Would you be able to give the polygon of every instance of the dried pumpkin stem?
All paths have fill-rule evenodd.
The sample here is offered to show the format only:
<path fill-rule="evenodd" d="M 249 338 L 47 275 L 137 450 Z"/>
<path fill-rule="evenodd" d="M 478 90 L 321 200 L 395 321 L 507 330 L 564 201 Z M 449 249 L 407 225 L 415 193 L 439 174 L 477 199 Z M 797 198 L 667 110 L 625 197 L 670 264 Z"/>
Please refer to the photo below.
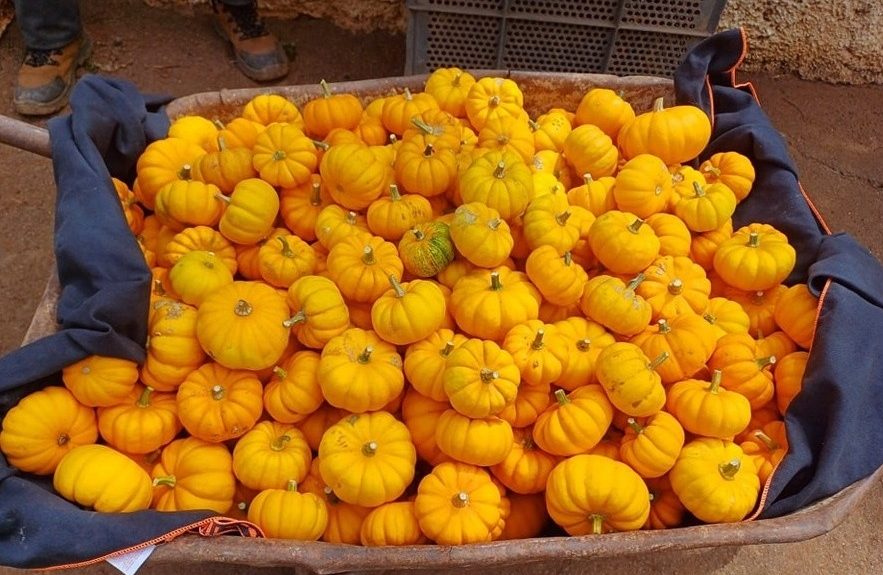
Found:
<path fill-rule="evenodd" d="M 634 417 L 630 417 L 626 420 L 628 425 L 635 433 L 640 435 L 644 431 L 645 427 L 640 424 Z"/>
<path fill-rule="evenodd" d="M 275 366 L 272 371 L 272 373 L 281 379 L 286 379 L 288 375 L 288 371 L 283 368 L 278 366 Z"/>
<path fill-rule="evenodd" d="M 561 226 L 565 226 L 571 214 L 569 210 L 555 216 L 556 223 Z"/>
<path fill-rule="evenodd" d="M 176 486 L 176 478 L 173 474 L 168 476 L 162 476 L 154 478 L 152 482 L 154 487 L 163 486 L 173 488 Z"/>
<path fill-rule="evenodd" d="M 146 386 L 140 395 L 138 400 L 136 402 L 136 406 L 142 408 L 146 408 L 150 406 L 150 399 L 151 395 L 154 390 L 151 386 Z"/>
<path fill-rule="evenodd" d="M 359 363 L 365 364 L 369 362 L 371 358 L 373 351 L 373 346 L 368 345 L 364 349 L 360 354 L 358 358 Z"/>
<path fill-rule="evenodd" d="M 224 123 L 219 119 L 215 117 L 212 121 L 212 123 L 219 131 L 222 130 L 226 129 L 226 127 Z"/>
<path fill-rule="evenodd" d="M 754 248 L 759 247 L 760 243 L 760 238 L 757 232 L 753 231 L 749 233 L 749 237 L 747 245 L 748 247 L 752 247 Z"/>
<path fill-rule="evenodd" d="M 506 166 L 504 161 L 501 160 L 497 165 L 492 175 L 496 178 L 501 179 L 505 177 L 505 170 Z"/>
<path fill-rule="evenodd" d="M 373 249 L 371 246 L 365 246 L 363 250 L 363 254 L 361 260 L 364 264 L 369 265 L 375 264 L 376 262 Z"/>
<path fill-rule="evenodd" d="M 715 177 L 719 177 L 721 174 L 721 170 L 710 164 L 705 166 L 702 170 L 704 173 L 713 175 Z"/>
<path fill-rule="evenodd" d="M 391 274 L 388 278 L 390 284 L 395 293 L 396 297 L 403 298 L 406 294 L 404 289 L 400 282 L 395 276 Z"/>
<path fill-rule="evenodd" d="M 498 218 L 494 218 L 490 220 L 489 220 L 487 224 L 488 228 L 495 231 L 499 228 L 503 221 L 502 219 Z"/>
<path fill-rule="evenodd" d="M 275 439 L 271 444 L 270 447 L 273 451 L 283 451 L 288 443 L 292 438 L 286 434 L 283 434 Z"/>
<path fill-rule="evenodd" d="M 567 397 L 566 392 L 562 389 L 557 389 L 554 393 L 555 398 L 559 405 L 566 405 L 572 401 Z"/>
<path fill-rule="evenodd" d="M 461 491 L 452 497 L 452 505 L 456 508 L 462 508 L 466 507 L 469 503 L 469 495 L 465 492 Z"/>
<path fill-rule="evenodd" d="M 540 127 L 539 123 L 532 119 L 529 119 L 528 122 L 529 127 L 533 133 L 540 129 Z"/>
<path fill-rule="evenodd" d="M 234 307 L 234 314 L 238 316 L 243 317 L 249 316 L 252 312 L 253 308 L 250 303 L 245 300 L 239 299 Z"/>
<path fill-rule="evenodd" d="M 434 153 L 434 147 L 431 143 L 427 143 L 424 149 L 423 154 L 424 157 L 431 157 Z"/>
<path fill-rule="evenodd" d="M 217 138 L 218 147 L 220 151 L 225 151 L 227 148 L 226 142 L 223 136 L 219 135 Z"/>
<path fill-rule="evenodd" d="M 388 143 L 391 145 L 395 144 L 398 142 L 398 138 L 395 133 L 391 133 L 388 138 Z"/>
<path fill-rule="evenodd" d="M 661 334 L 666 334 L 671 332 L 671 327 L 666 318 L 660 318 L 657 323 L 658 325 L 658 332 Z"/>
<path fill-rule="evenodd" d="M 493 95 L 488 101 L 488 106 L 491 107 L 495 107 L 499 105 L 501 101 L 500 97 L 497 95 Z"/>
<path fill-rule="evenodd" d="M 296 480 L 292 479 L 287 481 L 286 490 L 290 492 L 296 492 L 298 487 L 298 483 Z"/>
<path fill-rule="evenodd" d="M 634 291 L 647 277 L 642 273 L 640 273 L 632 279 L 626 287 L 628 291 L 634 292 Z"/>
<path fill-rule="evenodd" d="M 411 117 L 410 123 L 417 128 L 422 132 L 427 135 L 435 135 L 436 133 L 432 126 L 426 122 L 418 116 Z"/>
<path fill-rule="evenodd" d="M 231 198 L 221 193 L 214 194 L 214 198 L 223 202 L 227 204 L 231 204 L 232 200 Z"/>
<path fill-rule="evenodd" d="M 715 325 L 717 318 L 712 312 L 707 312 L 702 316 L 704 320 L 705 320 L 712 325 Z"/>
<path fill-rule="evenodd" d="M 718 465 L 718 469 L 721 476 L 726 480 L 733 480 L 741 467 L 741 459 L 734 459 Z"/>
<path fill-rule="evenodd" d="M 320 140 L 312 139 L 311 137 L 311 141 L 315 147 L 323 151 L 327 151 L 330 149 L 331 145 L 326 142 Z"/>
<path fill-rule="evenodd" d="M 494 291 L 499 291 L 503 289 L 503 285 L 500 279 L 499 272 L 491 272 L 490 276 L 491 280 L 491 289 Z"/>
<path fill-rule="evenodd" d="M 661 112 L 664 108 L 664 97 L 660 97 L 655 99 L 653 104 L 652 111 L 657 112 Z"/>
<path fill-rule="evenodd" d="M 303 323 L 307 321 L 307 317 L 304 310 L 300 310 L 294 315 L 290 318 L 283 321 L 283 327 L 290 328 L 298 324 Z"/>
<path fill-rule="evenodd" d="M 349 225 L 355 225 L 357 222 L 357 215 L 354 211 L 349 211 L 346 216 L 345 218 L 345 222 Z"/>
<path fill-rule="evenodd" d="M 592 534 L 599 535 L 603 533 L 603 529 L 604 517 L 598 514 L 592 514 L 590 517 L 592 521 Z"/>
<path fill-rule="evenodd" d="M 542 327 L 536 331 L 535 337 L 531 345 L 531 349 L 535 350 L 539 350 L 543 348 L 544 344 L 544 335 L 545 331 Z"/>
<path fill-rule="evenodd" d="M 376 441 L 369 441 L 362 446 L 362 453 L 367 457 L 373 457 L 376 453 L 379 447 Z"/>
<path fill-rule="evenodd" d="M 766 357 L 755 359 L 756 363 L 761 370 L 768 366 L 775 365 L 777 361 L 776 355 L 771 355 Z"/>
<path fill-rule="evenodd" d="M 217 384 L 211 388 L 212 398 L 215 400 L 222 400 L 225 396 L 225 390 L 221 385 Z"/>
<path fill-rule="evenodd" d="M 421 241 L 425 239 L 425 234 L 422 230 L 418 228 L 415 228 L 410 231 L 414 234 L 414 236 L 417 241 Z"/>
<path fill-rule="evenodd" d="M 663 352 L 648 364 L 648 369 L 652 371 L 658 367 L 665 361 L 669 358 L 670 354 L 667 352 Z"/>
<path fill-rule="evenodd" d="M 276 239 L 279 240 L 282 245 L 281 253 L 284 257 L 289 258 L 293 258 L 295 255 L 288 242 L 284 236 L 277 236 Z"/>
<path fill-rule="evenodd" d="M 283 150 L 276 150 L 272 155 L 272 160 L 275 161 L 279 161 L 284 160 L 287 156 L 286 152 Z"/>
<path fill-rule="evenodd" d="M 525 434 L 522 440 L 522 448 L 525 450 L 533 450 L 536 446 L 531 434 Z"/>
<path fill-rule="evenodd" d="M 319 206 L 322 204 L 321 195 L 321 186 L 319 182 L 313 182 L 311 189 L 310 204 L 313 206 Z"/>
<path fill-rule="evenodd" d="M 392 201 L 397 201 L 401 200 L 401 194 L 396 183 L 391 183 L 389 186 L 390 197 Z"/>
<path fill-rule="evenodd" d="M 412 101 L 413 97 L 409 89 L 408 87 L 404 88 L 404 99 L 408 101 Z"/>
<path fill-rule="evenodd" d="M 682 280 L 679 278 L 675 278 L 670 282 L 668 286 L 668 290 L 671 295 L 679 295 L 682 293 L 684 285 Z"/>
<path fill-rule="evenodd" d="M 444 346 L 439 352 L 442 357 L 448 357 L 454 349 L 455 345 L 453 341 L 447 341 Z"/>
<path fill-rule="evenodd" d="M 583 178 L 585 186 L 588 188 L 594 181 L 594 180 L 591 174 L 587 172 L 583 174 Z"/>
<path fill-rule="evenodd" d="M 190 164 L 184 164 L 179 170 L 177 175 L 180 180 L 190 180 L 192 176 L 191 171 L 192 168 Z"/>
<path fill-rule="evenodd" d="M 694 181 L 693 186 L 695 197 L 703 197 L 706 195 L 704 190 L 701 185 L 698 181 Z"/>
<path fill-rule="evenodd" d="M 332 95 L 330 88 L 327 83 L 325 79 L 321 79 L 319 83 L 323 93 L 323 97 L 327 99 L 331 97 Z"/>
<path fill-rule="evenodd" d="M 771 452 L 781 449 L 781 445 L 764 432 L 761 430 L 755 430 L 752 435 L 759 441 Z"/>
<path fill-rule="evenodd" d="M 591 345 L 591 340 L 588 338 L 584 338 L 577 341 L 576 344 L 577 349 L 582 352 L 585 352 L 589 350 Z"/>
<path fill-rule="evenodd" d="M 722 374 L 721 370 L 717 369 L 712 373 L 712 375 L 709 387 L 706 389 L 711 393 L 717 395 L 719 392 L 720 385 L 722 380 Z"/>
<path fill-rule="evenodd" d="M 57 445 L 59 446 L 63 446 L 67 444 L 70 440 L 70 439 L 69 435 L 65 433 L 61 433 L 57 438 Z"/>
<path fill-rule="evenodd" d="M 483 384 L 489 384 L 500 378 L 499 372 L 492 370 L 488 368 L 482 368 L 480 371 L 480 378 Z"/>
<path fill-rule="evenodd" d="M 640 218 L 636 218 L 635 221 L 630 224 L 627 228 L 630 232 L 634 234 L 638 234 L 640 227 L 644 224 L 644 220 Z"/>

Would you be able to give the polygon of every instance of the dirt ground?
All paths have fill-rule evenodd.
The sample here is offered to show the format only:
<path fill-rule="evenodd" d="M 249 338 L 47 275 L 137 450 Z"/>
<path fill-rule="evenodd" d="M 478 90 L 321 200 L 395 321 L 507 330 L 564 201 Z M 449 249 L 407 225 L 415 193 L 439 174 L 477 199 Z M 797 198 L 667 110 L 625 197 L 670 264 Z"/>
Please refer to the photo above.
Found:
<path fill-rule="evenodd" d="M 838 86 L 799 80 L 793 77 L 756 74 L 744 77 L 754 82 L 766 111 L 787 140 L 800 172 L 802 184 L 833 230 L 852 233 L 878 257 L 883 259 L 883 161 L 883 86 Z M 83 0 L 84 23 L 96 46 L 90 70 L 128 78 L 145 92 L 164 92 L 176 97 L 224 88 L 256 86 L 236 71 L 222 41 L 214 34 L 207 12 L 179 13 L 147 8 L 138 0 Z M 883 572 L 883 484 L 877 484 L 856 512 L 832 532 L 810 541 L 784 545 L 763 545 L 651 555 L 636 561 L 599 561 L 573 572 L 591 569 L 595 573 L 706 573 L 735 574 L 765 572 L 788 574 Z M 15 348 L 25 333 L 53 264 L 51 244 L 55 193 L 51 161 L 0 144 L 0 292 L 4 308 L 0 318 L 0 354 Z M 301 18 L 291 21 L 270 21 L 270 27 L 293 53 L 291 73 L 280 84 L 297 84 L 401 75 L 404 62 L 404 37 L 383 33 L 353 35 L 319 20 Z M 24 51 L 19 33 L 13 24 L 0 39 L 0 113 L 14 116 L 11 104 L 14 76 Z M 238 572 L 215 564 L 189 567 L 194 573 Z M 172 573 L 178 570 L 153 567 L 148 562 L 142 573 Z M 82 572 L 113 573 L 111 566 L 103 565 Z M 18 572 L 0 568 L 0 574 Z"/>

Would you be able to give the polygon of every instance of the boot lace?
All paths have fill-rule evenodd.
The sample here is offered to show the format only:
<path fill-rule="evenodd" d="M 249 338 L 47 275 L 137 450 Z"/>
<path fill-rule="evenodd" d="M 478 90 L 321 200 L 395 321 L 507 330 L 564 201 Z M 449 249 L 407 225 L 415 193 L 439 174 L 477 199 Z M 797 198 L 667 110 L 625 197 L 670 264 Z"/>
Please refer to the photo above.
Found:
<path fill-rule="evenodd" d="M 224 9 L 230 16 L 233 20 L 236 28 L 239 33 L 240 39 L 248 39 L 261 37 L 268 34 L 267 30 L 258 15 L 255 5 L 253 3 L 245 6 L 235 6 L 225 5 Z"/>
<path fill-rule="evenodd" d="M 53 57 L 62 55 L 63 51 L 59 49 L 52 50 L 34 49 L 28 49 L 25 56 L 24 63 L 29 66 L 34 67 L 40 67 L 48 65 L 57 65 L 58 61 Z"/>

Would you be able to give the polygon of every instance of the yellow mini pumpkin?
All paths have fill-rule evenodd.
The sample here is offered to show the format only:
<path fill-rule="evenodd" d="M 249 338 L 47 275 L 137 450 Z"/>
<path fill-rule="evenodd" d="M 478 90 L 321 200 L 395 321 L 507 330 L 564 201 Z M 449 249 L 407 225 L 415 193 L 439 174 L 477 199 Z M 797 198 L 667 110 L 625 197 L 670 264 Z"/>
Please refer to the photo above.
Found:
<path fill-rule="evenodd" d="M 440 328 L 445 318 L 446 303 L 444 295 L 439 287 L 434 281 L 417 279 L 410 282 L 400 283 L 396 277 L 391 275 L 388 280 L 392 288 L 374 302 L 371 312 L 372 324 L 377 335 L 386 341 L 398 345 L 407 345 L 424 339 Z"/>
<path fill-rule="evenodd" d="M 114 405 L 123 401 L 131 392 L 135 386 L 139 376 L 137 363 L 125 359 L 105 356 L 92 355 L 63 368 L 62 373 L 62 380 L 65 386 L 81 404 L 91 407 L 100 407 Z"/>
<path fill-rule="evenodd" d="M 245 486 L 258 491 L 266 489 L 280 489 L 287 486 L 289 480 L 302 481 L 310 469 L 312 454 L 302 433 L 292 426 L 271 421 L 265 421 L 258 424 L 238 440 L 233 450 L 233 471 L 239 481 Z"/>
<path fill-rule="evenodd" d="M 230 370 L 217 363 L 207 363 L 187 376 L 177 390 L 178 415 L 184 427 L 192 436 L 211 442 L 219 442 L 239 437 L 253 427 L 263 411 L 262 387 L 260 381 L 251 373 L 244 370 Z"/>
<path fill-rule="evenodd" d="M 389 276 L 402 277 L 404 267 L 395 245 L 376 236 L 355 236 L 340 241 L 331 248 L 327 260 L 327 269 L 329 277 L 336 283 L 345 299 L 360 303 L 372 303 L 390 289 Z"/>
<path fill-rule="evenodd" d="M 361 526 L 360 539 L 362 545 L 371 546 L 414 545 L 425 543 L 427 539 L 420 529 L 413 500 L 387 503 L 373 509 L 365 518 Z"/>
<path fill-rule="evenodd" d="M 448 409 L 439 417 L 434 438 L 441 452 L 455 460 L 481 466 L 491 466 L 502 462 L 512 448 L 513 432 L 511 425 L 506 421 L 496 416 L 479 419 L 472 419 L 452 409 Z"/>
<path fill-rule="evenodd" d="M 709 184 L 719 182 L 725 184 L 735 195 L 738 202 L 744 200 L 750 192 L 756 176 L 754 168 L 749 158 L 735 151 L 715 153 L 700 165 L 699 170 L 706 178 Z"/>
<path fill-rule="evenodd" d="M 313 351 L 300 351 L 295 353 L 281 366 L 274 369 L 274 376 L 264 389 L 263 401 L 266 411 L 274 420 L 284 423 L 298 423 L 320 408 L 324 400 L 316 375 L 320 355 Z"/>
<path fill-rule="evenodd" d="M 565 390 L 572 391 L 581 386 L 596 382 L 595 373 L 595 365 L 600 351 L 615 341 L 614 337 L 604 329 L 602 325 L 581 317 L 570 317 L 553 323 L 559 333 L 567 342 L 561 374 L 555 384 Z"/>
<path fill-rule="evenodd" d="M 152 388 L 138 385 L 119 404 L 98 409 L 98 422 L 100 434 L 108 444 L 125 453 L 138 455 L 154 452 L 172 441 L 180 431 L 182 426 L 178 418 L 176 397 L 172 394 L 155 392 Z"/>
<path fill-rule="evenodd" d="M 654 214 L 662 212 L 666 208 L 673 193 L 671 175 L 665 163 L 657 157 L 649 154 L 639 154 L 625 163 L 616 175 L 613 190 L 613 194 L 617 209 L 634 214 L 645 219 Z"/>
<path fill-rule="evenodd" d="M 539 319 L 527 321 L 512 327 L 507 333 L 502 344 L 504 349 L 512 356 L 514 363 L 520 371 L 521 378 L 525 384 L 539 386 L 549 385 L 558 380 L 562 372 L 567 353 L 567 343 L 564 337 L 560 335 L 554 325 L 546 324 Z"/>
<path fill-rule="evenodd" d="M 234 279 L 230 269 L 212 252 L 198 250 L 189 252 L 181 257 L 170 270 L 168 276 L 174 291 L 184 302 L 198 307 L 211 294 L 233 283 Z"/>
<path fill-rule="evenodd" d="M 502 266 L 489 271 L 482 269 L 477 270 L 460 279 L 455 285 L 451 297 L 451 303 L 454 318 L 461 330 L 472 336 L 501 342 L 510 329 L 518 324 L 531 319 L 537 319 L 541 297 L 538 291 L 529 281 L 526 274 Z"/>
<path fill-rule="evenodd" d="M 579 264 L 574 262 L 571 252 L 566 252 L 561 256 L 552 245 L 543 245 L 531 251 L 525 263 L 525 270 L 529 278 L 541 293 L 545 300 L 555 305 L 566 306 L 576 304 L 581 298 L 588 276 L 584 269 Z"/>
<path fill-rule="evenodd" d="M 377 160 L 371 149 L 361 144 L 341 144 L 330 148 L 323 156 L 319 168 L 323 187 L 335 202 L 350 210 L 364 210 L 386 190 L 392 180 L 392 168 Z"/>
<path fill-rule="evenodd" d="M 651 361 L 638 346 L 627 342 L 617 342 L 607 347 L 599 354 L 596 366 L 596 376 L 611 402 L 616 408 L 628 415 L 635 417 L 646 417 L 655 414 L 664 406 L 666 398 L 659 374 L 654 370 L 669 357 L 667 353 L 663 353 Z"/>
<path fill-rule="evenodd" d="M 475 266 L 490 268 L 501 265 L 509 256 L 514 245 L 514 241 L 509 225 L 501 218 L 496 210 L 481 202 L 470 202 L 458 206 L 454 213 L 450 226 L 450 236 L 459 253 Z"/>
<path fill-rule="evenodd" d="M 665 411 L 661 411 L 640 422 L 632 417 L 627 419 L 627 426 L 620 447 L 621 459 L 644 478 L 657 478 L 668 472 L 674 465 L 684 444 L 685 438 L 684 429 L 675 417 Z"/>
<path fill-rule="evenodd" d="M 668 389 L 667 408 L 681 423 L 686 430 L 697 435 L 724 439 L 731 438 L 745 430 L 751 418 L 751 406 L 747 399 L 740 394 L 721 387 L 721 372 L 715 369 L 710 382 L 697 379 L 687 379 L 676 383 Z"/>
<path fill-rule="evenodd" d="M 224 198 L 228 205 L 220 219 L 218 227 L 222 235 L 234 243 L 246 245 L 254 244 L 269 235 L 279 211 L 279 196 L 275 189 L 268 183 L 258 178 L 248 178 L 237 183 L 230 197 L 218 195 L 217 198 Z"/>
<path fill-rule="evenodd" d="M 649 357 L 656 357 L 665 352 L 669 358 L 656 368 L 663 384 L 670 384 L 693 376 L 704 367 L 714 351 L 716 342 L 713 330 L 709 324 L 699 316 L 691 313 L 686 313 L 668 320 L 663 318 L 640 334 L 632 338 L 631 342 L 638 346 Z"/>
<path fill-rule="evenodd" d="M 819 300 L 810 292 L 805 284 L 797 284 L 788 288 L 777 301 L 774 310 L 774 318 L 778 326 L 792 339 L 804 349 L 809 349 L 812 343 Z"/>
<path fill-rule="evenodd" d="M 580 308 L 585 316 L 618 334 L 624 336 L 636 335 L 645 329 L 650 323 L 652 312 L 650 305 L 641 296 L 636 294 L 635 290 L 645 278 L 640 274 L 627 285 L 621 279 L 607 275 L 599 275 L 591 279 L 586 284 L 580 302 Z"/>
<path fill-rule="evenodd" d="M 789 244 L 787 236 L 770 225 L 754 223 L 735 231 L 730 239 L 723 241 L 715 252 L 713 263 L 715 270 L 727 284 L 745 291 L 760 291 L 769 289 L 781 283 L 791 272 L 796 262 L 796 250 Z"/>
<path fill-rule="evenodd" d="M 538 418 L 533 429 L 533 438 L 543 450 L 554 455 L 567 456 L 583 453 L 593 448 L 603 437 L 610 426 L 613 416 L 613 407 L 602 389 L 597 384 L 588 384 L 577 388 L 569 394 L 560 389 L 555 391 L 554 395 L 556 402 L 549 406 Z"/>
<path fill-rule="evenodd" d="M 652 228 L 643 224 L 643 220 L 627 212 L 612 210 L 597 217 L 591 227 L 589 234 L 589 242 L 593 253 L 606 268 L 617 274 L 631 274 L 640 272 L 649 266 L 659 254 L 660 242 Z"/>
<path fill-rule="evenodd" d="M 524 211 L 532 195 L 533 181 L 530 169 L 522 158 L 513 152 L 507 151 L 490 151 L 474 160 L 461 177 L 459 189 L 462 199 L 462 203 L 481 202 L 496 210 L 505 221 L 510 221 Z"/>
<path fill-rule="evenodd" d="M 590 174 L 594 179 L 612 175 L 616 170 L 619 157 L 619 152 L 612 139 L 597 126 L 590 124 L 583 124 L 573 129 L 564 141 L 563 152 L 568 164 L 574 169 L 577 174 Z"/>
<path fill-rule="evenodd" d="M 154 490 L 152 506 L 159 511 L 210 510 L 224 515 L 232 506 L 236 491 L 236 482 L 232 467 L 232 457 L 226 446 L 207 442 L 195 437 L 188 437 L 174 441 L 164 448 L 159 462 L 154 466 L 152 473 Z"/>
<path fill-rule="evenodd" d="M 441 377 L 446 398 L 450 400 L 452 407 L 462 414 L 474 418 L 482 418 L 497 414 L 514 401 L 520 382 L 519 369 L 510 353 L 492 341 L 484 341 L 477 339 L 467 339 L 448 354 Z"/>
<path fill-rule="evenodd" d="M 292 283 L 288 289 L 286 301 L 294 314 L 284 322 L 302 344 L 313 349 L 320 349 L 332 338 L 344 332 L 350 325 L 349 312 L 342 295 L 336 285 L 329 279 L 321 276 L 309 275 L 301 278 Z"/>
<path fill-rule="evenodd" d="M 296 480 L 290 480 L 284 489 L 278 488 L 267 489 L 257 494 L 249 506 L 248 520 L 258 525 L 266 536 L 271 538 L 307 541 L 314 541 L 320 539 L 328 524 L 328 512 L 325 502 L 318 496 L 312 493 L 298 493 Z"/>
<path fill-rule="evenodd" d="M 639 115 L 623 126 L 618 135 L 617 142 L 625 157 L 632 158 L 643 153 L 648 153 L 660 158 L 668 165 L 685 163 L 697 156 L 707 145 L 711 135 L 711 123 L 707 114 L 700 108 L 688 105 L 682 105 L 664 108 L 662 97 L 655 99 L 652 110 Z"/>
<path fill-rule="evenodd" d="M 64 498 L 83 506 L 105 513 L 125 513 L 143 510 L 149 507 L 152 495 L 152 488 L 149 475 L 132 460 L 109 447 L 101 445 L 81 445 L 70 450 L 59 462 L 53 477 L 53 487 Z"/>

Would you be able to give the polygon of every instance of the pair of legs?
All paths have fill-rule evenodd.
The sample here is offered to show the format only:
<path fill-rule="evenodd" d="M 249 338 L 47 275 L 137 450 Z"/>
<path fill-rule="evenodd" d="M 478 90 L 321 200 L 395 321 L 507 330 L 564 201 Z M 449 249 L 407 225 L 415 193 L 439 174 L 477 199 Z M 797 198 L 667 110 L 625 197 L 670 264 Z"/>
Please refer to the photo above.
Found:
<path fill-rule="evenodd" d="M 21 114 L 30 115 L 52 114 L 64 106 L 78 66 L 85 62 L 91 52 L 91 44 L 83 32 L 78 0 L 15 0 L 16 18 L 26 46 L 26 55 L 19 73 L 14 98 L 15 109 Z M 257 13 L 255 0 L 212 0 L 216 30 L 233 45 L 237 65 L 246 76 L 258 81 L 271 81 L 285 76 L 288 71 L 288 60 L 277 39 L 267 32 Z"/>

